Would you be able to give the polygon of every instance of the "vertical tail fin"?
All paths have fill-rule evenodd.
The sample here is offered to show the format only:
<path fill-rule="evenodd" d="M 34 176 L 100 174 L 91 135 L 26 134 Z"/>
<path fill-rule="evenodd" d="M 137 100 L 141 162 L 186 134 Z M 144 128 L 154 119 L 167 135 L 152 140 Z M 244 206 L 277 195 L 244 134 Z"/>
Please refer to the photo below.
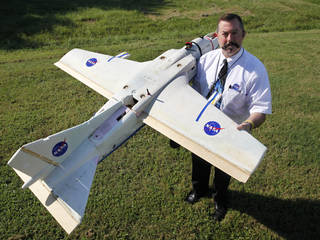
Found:
<path fill-rule="evenodd" d="M 37 181 L 28 187 L 33 193 L 46 208 L 65 231 L 69 234 L 79 225 L 83 217 L 91 186 L 96 169 L 98 158 L 92 158 L 92 159 L 80 167 L 79 169 L 55 186 L 54 191 L 47 185 L 45 180 L 41 181 Z M 25 181 L 28 176 L 22 172 L 16 169 L 14 169 L 19 176 Z"/>

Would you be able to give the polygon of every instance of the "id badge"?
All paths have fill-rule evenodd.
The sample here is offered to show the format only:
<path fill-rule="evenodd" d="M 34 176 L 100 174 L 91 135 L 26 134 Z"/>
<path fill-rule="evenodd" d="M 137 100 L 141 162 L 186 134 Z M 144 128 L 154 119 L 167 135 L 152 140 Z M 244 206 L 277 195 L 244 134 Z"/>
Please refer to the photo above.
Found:
<path fill-rule="evenodd" d="M 213 99 L 211 99 L 211 104 L 216 105 L 216 103 L 218 103 L 222 96 L 222 93 L 216 92 L 214 95 Z"/>

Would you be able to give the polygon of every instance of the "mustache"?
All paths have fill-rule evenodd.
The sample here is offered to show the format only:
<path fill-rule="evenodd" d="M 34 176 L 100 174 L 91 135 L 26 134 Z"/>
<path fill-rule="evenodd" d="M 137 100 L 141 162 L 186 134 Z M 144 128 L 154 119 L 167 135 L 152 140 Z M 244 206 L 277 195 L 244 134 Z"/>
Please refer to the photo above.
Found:
<path fill-rule="evenodd" d="M 232 41 L 228 43 L 223 46 L 222 49 L 226 50 L 227 48 L 233 46 L 237 48 L 240 48 L 239 44 L 235 43 L 237 42 L 232 42 Z"/>

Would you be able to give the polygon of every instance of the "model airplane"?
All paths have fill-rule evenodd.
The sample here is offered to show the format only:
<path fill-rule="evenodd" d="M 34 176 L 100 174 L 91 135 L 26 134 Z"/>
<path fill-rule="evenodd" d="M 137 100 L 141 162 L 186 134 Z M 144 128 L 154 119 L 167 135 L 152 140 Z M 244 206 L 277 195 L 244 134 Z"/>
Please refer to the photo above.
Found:
<path fill-rule="evenodd" d="M 237 124 L 224 114 L 192 88 L 189 83 L 196 73 L 196 63 L 201 55 L 218 47 L 217 37 L 211 34 L 193 40 L 180 49 L 172 49 L 165 52 L 153 60 L 141 63 L 124 59 L 129 55 L 125 53 L 114 56 L 110 56 L 77 49 L 72 50 L 54 64 L 110 100 L 91 119 L 79 125 L 50 136 L 25 145 L 18 150 L 8 163 L 24 181 L 22 188 L 29 188 L 65 230 L 68 234 L 80 223 L 83 216 L 97 164 L 104 159 L 141 128 L 145 123 L 181 145 L 242 182 L 246 182 L 250 175 L 254 172 L 264 155 L 267 148 L 245 131 L 240 131 L 236 129 Z"/>

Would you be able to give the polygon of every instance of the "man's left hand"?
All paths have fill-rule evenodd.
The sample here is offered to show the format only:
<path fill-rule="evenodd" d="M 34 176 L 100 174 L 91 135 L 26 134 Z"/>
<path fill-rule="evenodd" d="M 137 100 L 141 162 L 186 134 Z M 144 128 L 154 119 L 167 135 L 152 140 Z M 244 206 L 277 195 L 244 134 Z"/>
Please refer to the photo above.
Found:
<path fill-rule="evenodd" d="M 250 133 L 251 131 L 251 127 L 250 123 L 246 122 L 244 122 L 239 125 L 237 127 L 238 130 L 244 130 Z"/>

